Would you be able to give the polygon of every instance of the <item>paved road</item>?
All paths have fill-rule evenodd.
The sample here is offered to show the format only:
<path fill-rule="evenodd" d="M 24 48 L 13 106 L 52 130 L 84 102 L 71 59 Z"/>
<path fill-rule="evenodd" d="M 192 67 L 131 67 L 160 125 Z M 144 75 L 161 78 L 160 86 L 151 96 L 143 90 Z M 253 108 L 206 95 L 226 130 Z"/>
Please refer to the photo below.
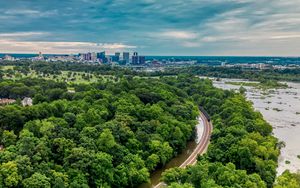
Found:
<path fill-rule="evenodd" d="M 211 134 L 212 130 L 212 126 L 211 124 L 203 114 L 201 111 L 200 116 L 200 117 L 203 122 L 204 127 L 204 131 L 200 140 L 200 141 L 197 146 L 192 153 L 186 160 L 186 161 L 182 163 L 179 167 L 182 168 L 184 168 L 188 166 L 189 165 L 194 165 L 196 164 L 198 155 L 201 155 L 205 153 L 207 147 L 208 147 Z M 159 188 L 164 186 L 165 184 L 162 182 L 160 182 L 160 183 L 153 187 L 155 188 Z"/>

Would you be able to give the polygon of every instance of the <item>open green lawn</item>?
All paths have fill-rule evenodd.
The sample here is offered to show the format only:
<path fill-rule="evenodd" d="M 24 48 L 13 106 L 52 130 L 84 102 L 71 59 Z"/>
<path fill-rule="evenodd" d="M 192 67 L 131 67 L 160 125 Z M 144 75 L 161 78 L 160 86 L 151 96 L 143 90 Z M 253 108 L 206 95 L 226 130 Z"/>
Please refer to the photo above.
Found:
<path fill-rule="evenodd" d="M 0 66 L 0 70 L 13 70 L 14 66 Z"/>
<path fill-rule="evenodd" d="M 18 80 L 18 79 L 30 77 L 31 78 L 42 78 L 48 80 L 53 80 L 61 82 L 66 82 L 70 84 L 85 84 L 94 83 L 101 80 L 106 81 L 113 80 L 114 82 L 115 78 L 116 77 L 109 75 L 97 75 L 90 73 L 81 72 L 63 71 L 59 75 L 49 74 L 39 74 L 36 72 L 32 70 L 29 74 L 26 75 L 22 73 L 15 71 L 14 70 L 14 74 L 5 74 L 3 78 L 5 79 Z"/>

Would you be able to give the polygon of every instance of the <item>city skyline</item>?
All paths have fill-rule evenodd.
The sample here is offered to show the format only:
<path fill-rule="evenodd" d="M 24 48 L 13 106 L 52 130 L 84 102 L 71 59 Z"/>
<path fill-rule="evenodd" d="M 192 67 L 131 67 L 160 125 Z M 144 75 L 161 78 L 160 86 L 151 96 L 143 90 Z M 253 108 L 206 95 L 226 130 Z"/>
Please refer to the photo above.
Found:
<path fill-rule="evenodd" d="M 126 51 L 131 52 L 137 51 L 145 55 L 196 55 L 257 56 L 299 56 L 300 42 L 300 0 L 291 1 L 277 0 L 268 1 L 264 0 L 257 2 L 253 0 L 194 0 L 184 1 L 176 0 L 163 2 L 156 0 L 138 0 L 134 2 L 127 0 L 100 1 L 82 0 L 50 1 L 14 0 L 0 2 L 0 9 L 2 13 L 0 17 L 1 24 L 0 31 L 0 53 L 36 53 L 40 51 L 51 54 L 69 54 L 92 51 L 105 51 L 109 54 Z"/>

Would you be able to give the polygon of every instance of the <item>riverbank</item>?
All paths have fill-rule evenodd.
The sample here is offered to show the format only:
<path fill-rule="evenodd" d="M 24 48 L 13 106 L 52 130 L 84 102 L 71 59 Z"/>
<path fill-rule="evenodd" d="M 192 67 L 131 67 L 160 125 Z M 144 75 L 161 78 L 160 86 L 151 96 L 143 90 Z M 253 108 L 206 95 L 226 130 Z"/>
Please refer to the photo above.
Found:
<path fill-rule="evenodd" d="M 300 170 L 300 160 L 297 155 L 300 155 L 300 144 L 299 146 L 300 138 L 299 136 L 300 132 L 300 83 L 285 82 L 289 86 L 286 88 L 272 89 L 264 90 L 256 88 L 252 86 L 243 86 L 246 90 L 245 94 L 248 100 L 252 101 L 255 109 L 261 112 L 265 119 L 272 125 L 274 134 L 279 140 L 285 142 L 285 147 L 281 149 L 281 154 L 278 163 L 278 167 L 277 171 L 279 176 L 284 170 L 288 169 L 293 172 Z M 223 79 L 218 81 L 215 79 L 213 79 L 214 86 L 223 89 L 229 89 L 239 90 L 241 85 L 233 84 L 233 85 L 229 83 L 233 82 L 238 83 L 250 82 L 246 80 L 234 79 Z"/>

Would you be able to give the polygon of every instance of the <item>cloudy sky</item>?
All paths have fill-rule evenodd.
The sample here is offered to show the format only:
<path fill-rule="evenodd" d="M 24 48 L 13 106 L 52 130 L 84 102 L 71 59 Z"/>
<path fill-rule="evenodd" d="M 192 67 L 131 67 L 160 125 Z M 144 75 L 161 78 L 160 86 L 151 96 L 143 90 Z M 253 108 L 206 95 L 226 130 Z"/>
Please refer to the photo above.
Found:
<path fill-rule="evenodd" d="M 36 53 L 40 51 L 44 53 L 73 53 L 105 50 L 111 53 L 118 51 L 137 51 L 145 55 L 231 55 L 272 56 L 300 56 L 300 0 L 0 0 L 0 53 Z"/>

